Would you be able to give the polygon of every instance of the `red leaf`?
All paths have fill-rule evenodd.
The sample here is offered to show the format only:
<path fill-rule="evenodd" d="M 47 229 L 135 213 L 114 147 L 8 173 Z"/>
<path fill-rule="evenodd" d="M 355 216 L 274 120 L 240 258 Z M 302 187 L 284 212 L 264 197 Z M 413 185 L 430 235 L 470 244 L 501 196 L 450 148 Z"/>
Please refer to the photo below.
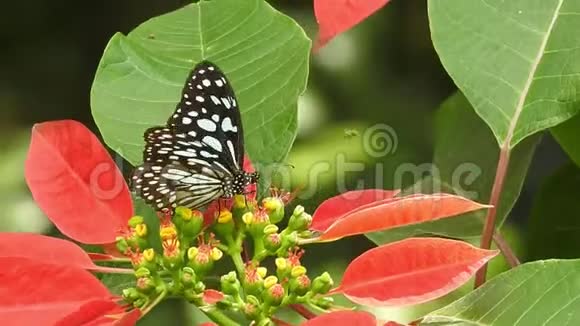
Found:
<path fill-rule="evenodd" d="M 124 315 L 121 319 L 116 321 L 111 325 L 118 326 L 134 326 L 141 317 L 142 315 L 140 310 L 136 309 Z"/>
<path fill-rule="evenodd" d="M 365 305 L 398 306 L 422 303 L 444 295 L 464 284 L 479 268 L 497 254 L 497 251 L 479 249 L 469 244 L 460 241 L 438 238 L 411 238 L 404 240 L 384 245 L 370 250 L 353 260 L 346 270 L 340 285 L 330 293 L 342 293 L 354 302 Z"/>
<path fill-rule="evenodd" d="M 365 190 L 350 191 L 326 200 L 317 208 L 313 215 L 313 220 L 310 229 L 321 232 L 325 230 L 337 220 L 341 218 L 346 214 L 362 207 L 373 203 L 379 201 L 392 198 L 398 194 L 401 190 L 391 190 L 367 189 Z"/>
<path fill-rule="evenodd" d="M 21 258 L 0 258 L 0 315 L 2 326 L 42 325 L 52 325 L 63 318 L 73 313 L 85 304 L 98 300 L 108 300 L 112 296 L 109 292 L 91 273 L 75 267 L 59 265 L 44 264 Z"/>
<path fill-rule="evenodd" d="M 40 263 L 68 266 L 104 272 L 118 271 L 116 268 L 102 267 L 95 265 L 87 253 L 81 248 L 72 242 L 65 240 L 32 233 L 0 233 L 0 258 L 24 258 L 33 260 Z"/>
<path fill-rule="evenodd" d="M 459 196 L 444 194 L 433 194 L 431 195 L 419 194 L 402 197 L 392 198 L 366 205 L 347 214 L 339 219 L 321 234 L 320 240 L 327 241 L 338 239 L 343 237 L 389 229 L 408 225 L 450 217 L 480 209 L 485 208 L 490 206 L 480 204 Z"/>
<path fill-rule="evenodd" d="M 216 290 L 210 289 L 208 289 L 204 291 L 204 293 L 203 298 L 205 303 L 212 305 L 224 299 L 224 294 L 221 292 Z"/>
<path fill-rule="evenodd" d="M 337 311 L 324 314 L 320 315 L 301 324 L 303 326 L 318 326 L 341 325 L 366 326 L 377 326 L 377 321 L 375 316 L 367 312 L 359 311 Z"/>
<path fill-rule="evenodd" d="M 339 34 L 344 32 L 358 24 L 388 3 L 390 0 L 314 0 L 314 10 L 317 21 L 319 25 L 319 30 L 318 37 L 315 43 L 314 51 L 318 50 L 333 38 Z"/>
<path fill-rule="evenodd" d="M 124 313 L 121 307 L 111 300 L 106 300 L 98 299 L 91 301 L 85 303 L 76 310 L 58 321 L 54 326 L 72 326 L 81 325 L 85 326 L 94 325 L 104 325 L 115 321 L 105 315 Z"/>
<path fill-rule="evenodd" d="M 25 166 L 25 172 L 27 183 L 36 202 L 62 233 L 79 242 L 94 244 L 110 243 L 115 241 L 116 232 L 122 227 L 133 214 L 131 197 L 122 175 L 105 149 L 94 135 L 88 129 L 78 122 L 70 120 L 40 123 L 33 127 L 30 147 Z"/>

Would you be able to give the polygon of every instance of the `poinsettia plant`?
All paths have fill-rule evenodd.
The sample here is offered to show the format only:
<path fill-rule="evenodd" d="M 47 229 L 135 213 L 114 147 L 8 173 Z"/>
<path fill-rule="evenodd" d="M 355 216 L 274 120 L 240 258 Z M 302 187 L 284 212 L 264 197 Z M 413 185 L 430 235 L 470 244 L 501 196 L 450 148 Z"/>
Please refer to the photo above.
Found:
<path fill-rule="evenodd" d="M 544 1 L 529 11 L 522 0 L 506 1 L 430 0 L 429 13 L 434 45 L 442 62 L 461 92 L 445 102 L 442 114 L 454 115 L 448 121 L 466 121 L 463 109 L 474 110 L 493 132 L 495 178 L 480 203 L 456 191 L 427 193 L 379 189 L 345 191 L 320 203 L 316 209 L 308 212 L 297 197 L 298 190 L 277 189 L 266 180 L 256 187 L 254 170 L 285 160 L 296 134 L 297 101 L 306 86 L 310 58 L 340 34 L 357 25 L 389 2 L 385 0 L 314 0 L 313 10 L 320 28 L 313 47 L 301 26 L 262 0 L 213 0 L 196 2 L 145 22 L 126 35 L 118 33 L 111 38 L 97 70 L 91 93 L 91 110 L 105 143 L 134 166 L 145 166 L 141 187 L 133 191 L 100 139 L 81 123 L 71 120 L 45 122 L 34 125 L 24 175 L 34 200 L 59 231 L 59 237 L 28 233 L 0 233 L 0 320 L 6 325 L 136 325 L 167 299 L 178 298 L 200 309 L 210 321 L 202 325 L 290 325 L 283 312 L 289 309 L 301 315 L 301 325 L 402 325 L 398 319 L 365 311 L 375 307 L 402 307 L 434 301 L 466 284 L 475 274 L 475 290 L 457 301 L 407 324 L 455 325 L 570 324 L 577 322 L 578 262 L 553 260 L 522 265 L 497 229 L 512 207 L 534 148 L 535 133 L 558 124 L 577 114 L 577 67 L 570 63 L 560 70 L 559 61 L 571 62 L 580 44 L 561 30 L 578 6 L 567 0 Z M 315 272 L 303 259 L 312 246 L 364 234 L 378 245 L 350 261 L 338 275 L 329 271 Z M 194 198 L 208 194 L 200 191 L 215 166 L 232 173 L 217 159 L 227 146 L 234 162 L 242 161 L 244 179 L 221 185 L 227 190 L 206 205 L 179 205 L 178 195 Z M 186 195 L 164 183 L 157 174 L 168 160 L 179 161 L 179 156 L 191 159 L 199 176 L 171 165 L 165 179 L 190 178 Z M 486 264 L 501 252 L 513 269 L 486 283 Z M 482 228 L 478 233 L 434 228 L 460 218 Z M 479 41 L 458 55 L 455 35 Z M 459 137 L 446 131 L 460 127 L 445 125 L 437 136 L 453 144 Z M 562 144 L 570 144 L 570 128 L 552 130 Z M 483 24 L 468 15 L 475 7 L 495 24 Z M 413 229 L 413 236 L 377 238 L 390 231 Z M 108 285 L 106 274 L 124 275 L 131 281 Z M 434 162 L 449 160 L 448 150 L 437 149 Z M 215 62 L 229 78 L 208 78 L 218 69 L 207 62 Z M 547 87 L 542 81 L 558 77 L 559 87 Z M 239 142 L 227 138 L 243 129 L 247 132 Z M 479 248 L 460 239 L 482 238 Z M 208 63 L 196 74 L 188 75 L 199 62 Z M 351 305 L 334 302 L 337 297 L 346 297 Z M 513 32 L 498 36 L 497 26 Z M 474 69 L 464 63 L 470 60 L 481 64 Z M 226 89 L 219 99 L 212 91 Z M 239 108 L 241 118 L 227 110 Z M 480 130 L 467 130 L 466 139 Z M 500 250 L 490 250 L 493 241 Z M 152 206 L 145 210 L 143 200 Z"/>
<path fill-rule="evenodd" d="M 496 251 L 482 250 L 460 241 L 437 238 L 412 238 L 373 248 L 352 261 L 339 284 L 335 284 L 329 273 L 311 275 L 301 261 L 308 245 L 430 220 L 446 218 L 487 207 L 462 197 L 446 194 L 397 196 L 399 192 L 373 189 L 348 192 L 323 202 L 311 216 L 299 204 L 291 212 L 285 209 L 293 194 L 275 190 L 259 202 L 252 195 L 235 197 L 232 201 L 215 202 L 204 212 L 178 206 L 173 215 L 159 213 L 159 228 L 151 231 L 142 216 L 134 215 L 131 195 L 112 159 L 94 135 L 80 123 L 68 120 L 38 124 L 33 129 L 32 140 L 26 165 L 26 179 L 35 200 L 60 231 L 73 241 L 27 233 L 0 233 L 0 258 L 9 269 L 2 274 L 4 296 L 0 315 L 16 324 L 97 325 L 131 325 L 166 298 L 180 297 L 197 306 L 218 324 L 236 325 L 224 312 L 235 311 L 258 324 L 277 323 L 276 312 L 283 307 L 292 307 L 309 319 L 316 315 L 306 307 L 315 308 L 317 313 L 341 309 L 333 303 L 333 295 L 342 294 L 358 304 L 399 306 L 425 302 L 445 294 L 467 282 L 476 270 L 495 255 Z M 135 282 L 116 295 L 110 292 L 92 273 L 118 273 L 135 275 Z M 224 260 L 228 255 L 235 268 L 224 275 L 214 275 L 215 266 Z M 103 245 L 105 252 L 86 252 L 74 242 Z M 161 243 L 152 243 L 148 234 L 157 231 Z M 365 314 L 349 313 L 347 318 L 370 318 Z M 264 267 L 267 260 L 274 260 L 275 269 Z M 104 193 L 100 189 L 118 189 L 114 192 Z M 219 277 L 218 287 L 209 281 Z M 277 226 L 282 222 L 288 222 L 285 227 Z"/>

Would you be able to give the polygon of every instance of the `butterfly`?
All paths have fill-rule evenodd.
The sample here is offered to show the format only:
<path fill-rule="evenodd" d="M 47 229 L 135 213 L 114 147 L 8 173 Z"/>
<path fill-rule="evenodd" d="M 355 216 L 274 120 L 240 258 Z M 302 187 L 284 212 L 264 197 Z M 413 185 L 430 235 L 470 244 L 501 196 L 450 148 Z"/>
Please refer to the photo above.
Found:
<path fill-rule="evenodd" d="M 231 85 L 222 71 L 214 64 L 208 61 L 202 61 L 194 67 L 185 82 L 179 102 L 164 126 L 158 126 L 147 129 L 144 134 L 145 146 L 143 153 L 143 163 L 134 170 L 131 180 L 133 190 L 148 204 L 154 207 L 157 211 L 170 212 L 177 206 L 183 206 L 195 209 L 202 207 L 217 199 L 232 197 L 239 194 L 245 194 L 246 186 L 257 183 L 260 175 L 256 172 L 249 173 L 243 170 L 244 150 L 243 128 L 238 103 Z"/>

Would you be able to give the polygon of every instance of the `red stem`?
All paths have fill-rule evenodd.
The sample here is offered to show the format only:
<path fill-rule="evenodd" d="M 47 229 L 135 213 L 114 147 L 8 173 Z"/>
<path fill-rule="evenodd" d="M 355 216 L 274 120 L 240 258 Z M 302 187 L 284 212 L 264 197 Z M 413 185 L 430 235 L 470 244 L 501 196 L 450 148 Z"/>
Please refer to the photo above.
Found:
<path fill-rule="evenodd" d="M 489 204 L 493 206 L 488 210 L 483 231 L 480 248 L 484 249 L 490 249 L 495 227 L 497 208 L 502 191 L 509 164 L 510 154 L 509 144 L 501 148 L 498 161 L 494 183 L 493 185 Z M 475 284 L 475 289 L 485 283 L 487 270 L 487 263 L 476 273 Z"/>
<path fill-rule="evenodd" d="M 499 231 L 496 231 L 493 236 L 494 243 L 496 244 L 504 256 L 506 260 L 510 266 L 512 268 L 516 267 L 521 264 L 519 260 L 507 242 Z"/>
<path fill-rule="evenodd" d="M 291 304 L 290 307 L 292 309 L 302 316 L 303 317 L 308 320 L 308 319 L 312 319 L 316 317 L 317 317 L 317 315 L 309 310 L 307 308 L 300 304 Z"/>

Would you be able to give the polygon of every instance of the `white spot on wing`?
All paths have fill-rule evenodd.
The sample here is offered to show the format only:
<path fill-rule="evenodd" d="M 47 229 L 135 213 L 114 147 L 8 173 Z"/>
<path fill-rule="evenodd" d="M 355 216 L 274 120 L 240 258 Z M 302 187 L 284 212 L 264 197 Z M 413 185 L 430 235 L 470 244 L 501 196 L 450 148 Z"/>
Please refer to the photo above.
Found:
<path fill-rule="evenodd" d="M 213 101 L 215 105 L 221 105 L 221 103 L 219 99 L 214 95 L 210 95 L 212 96 L 210 97 L 212 101 Z"/>
<path fill-rule="evenodd" d="M 186 125 L 190 124 L 192 121 L 193 120 L 188 117 L 183 117 L 182 119 L 182 123 Z"/>
<path fill-rule="evenodd" d="M 201 119 L 196 121 L 199 127 L 209 132 L 213 132 L 216 131 L 217 127 L 215 123 L 212 121 L 208 119 Z"/>
<path fill-rule="evenodd" d="M 222 87 L 223 86 L 223 82 L 220 80 L 215 80 L 215 83 L 218 87 Z"/>
<path fill-rule="evenodd" d="M 212 120 L 216 121 L 214 122 L 219 122 L 219 115 L 215 114 L 212 115 Z"/>
<path fill-rule="evenodd" d="M 192 117 L 196 117 L 200 114 L 196 111 L 189 111 L 187 114 Z"/>
<path fill-rule="evenodd" d="M 204 79 L 202 82 L 204 86 L 208 87 L 212 84 L 211 83 L 208 79 Z"/>
<path fill-rule="evenodd" d="M 211 136 L 204 136 L 202 140 L 204 143 L 211 147 L 215 150 L 219 152 L 221 152 L 223 149 L 221 143 L 215 138 Z"/>
<path fill-rule="evenodd" d="M 201 96 L 196 96 L 195 100 L 196 98 L 196 102 L 197 101 L 201 103 L 202 102 L 204 102 L 204 98 Z"/>
<path fill-rule="evenodd" d="M 221 124 L 221 127 L 222 131 L 226 132 L 228 131 L 237 132 L 238 130 L 237 126 L 233 126 L 232 123 L 231 119 L 229 117 L 225 117 L 227 118 L 224 118 Z"/>
<path fill-rule="evenodd" d="M 223 98 L 221 99 L 223 103 L 226 107 L 228 109 L 232 108 L 231 107 L 231 104 L 227 98 Z"/>

